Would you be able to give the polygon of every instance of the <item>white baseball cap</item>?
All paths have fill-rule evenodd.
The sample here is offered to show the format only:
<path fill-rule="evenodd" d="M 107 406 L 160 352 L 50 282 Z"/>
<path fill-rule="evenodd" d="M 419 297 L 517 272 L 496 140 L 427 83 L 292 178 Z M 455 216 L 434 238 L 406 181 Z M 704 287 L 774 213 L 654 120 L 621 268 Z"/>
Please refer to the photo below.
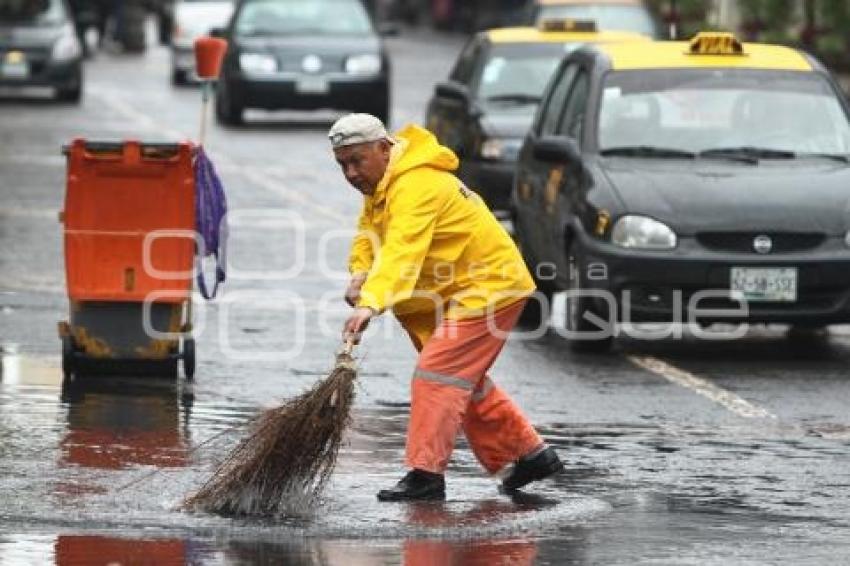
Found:
<path fill-rule="evenodd" d="M 331 144 L 334 149 L 341 147 L 386 139 L 392 143 L 392 139 L 380 119 L 372 115 L 364 113 L 351 113 L 337 120 L 330 129 L 328 134 Z"/>

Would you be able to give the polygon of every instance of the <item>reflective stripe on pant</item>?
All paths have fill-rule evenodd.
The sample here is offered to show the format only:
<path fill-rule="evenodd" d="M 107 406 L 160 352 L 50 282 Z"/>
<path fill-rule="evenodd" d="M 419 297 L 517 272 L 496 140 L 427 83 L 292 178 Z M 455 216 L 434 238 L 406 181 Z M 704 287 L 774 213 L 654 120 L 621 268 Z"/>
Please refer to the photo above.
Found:
<path fill-rule="evenodd" d="M 543 441 L 522 413 L 505 392 L 495 385 L 486 374 L 504 345 L 506 335 L 515 324 L 524 305 L 524 300 L 493 313 L 489 318 L 444 321 L 431 332 L 425 319 L 399 318 L 420 351 L 419 362 L 412 381 L 411 414 L 407 442 L 407 466 L 441 474 L 447 466 L 458 432 L 463 430 L 477 458 L 491 474 L 538 447 Z"/>

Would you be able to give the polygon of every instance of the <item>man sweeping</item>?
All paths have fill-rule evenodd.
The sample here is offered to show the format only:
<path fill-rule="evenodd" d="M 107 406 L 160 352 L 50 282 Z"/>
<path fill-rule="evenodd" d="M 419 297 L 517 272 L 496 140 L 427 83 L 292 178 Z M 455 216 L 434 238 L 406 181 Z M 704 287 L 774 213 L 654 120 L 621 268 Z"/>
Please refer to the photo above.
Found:
<path fill-rule="evenodd" d="M 348 182 L 365 196 L 349 261 L 351 280 L 345 298 L 356 309 L 344 325 L 344 338 L 357 341 L 373 317 L 391 309 L 420 353 L 413 376 L 411 410 L 406 449 L 406 464 L 410 471 L 394 487 L 378 492 L 378 499 L 384 501 L 445 499 L 444 474 L 459 431 L 463 430 L 476 457 L 491 475 L 510 469 L 501 485 L 508 492 L 564 469 L 555 451 L 545 443 L 512 400 L 487 375 L 535 286 L 512 240 L 477 195 L 452 174 L 459 164 L 456 155 L 425 129 L 411 124 L 391 138 L 380 120 L 368 114 L 352 114 L 339 119 L 328 132 L 334 154 Z"/>

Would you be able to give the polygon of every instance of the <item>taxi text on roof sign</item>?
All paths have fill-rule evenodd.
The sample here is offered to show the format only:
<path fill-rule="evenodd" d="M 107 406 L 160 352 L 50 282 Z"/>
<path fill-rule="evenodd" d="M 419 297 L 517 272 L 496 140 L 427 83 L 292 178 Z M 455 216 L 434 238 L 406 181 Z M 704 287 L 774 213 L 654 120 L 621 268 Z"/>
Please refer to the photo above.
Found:
<path fill-rule="evenodd" d="M 557 19 L 546 19 L 540 22 L 539 26 L 542 31 L 551 32 L 597 32 L 597 27 L 596 22 L 592 20 Z"/>
<path fill-rule="evenodd" d="M 745 55 L 743 45 L 732 33 L 724 32 L 699 32 L 691 41 L 689 47 L 689 53 L 699 55 Z"/>

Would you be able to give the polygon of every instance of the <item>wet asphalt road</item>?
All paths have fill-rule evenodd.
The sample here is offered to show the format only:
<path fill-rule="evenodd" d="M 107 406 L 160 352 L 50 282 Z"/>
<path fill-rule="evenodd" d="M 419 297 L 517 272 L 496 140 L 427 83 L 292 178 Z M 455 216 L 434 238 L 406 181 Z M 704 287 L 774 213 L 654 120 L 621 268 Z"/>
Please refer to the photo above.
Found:
<path fill-rule="evenodd" d="M 444 504 L 378 505 L 373 492 L 400 477 L 413 349 L 390 319 L 374 327 L 360 350 L 361 376 L 354 425 L 323 507 L 308 515 L 277 522 L 234 520 L 179 512 L 174 506 L 200 484 L 239 436 L 240 429 L 215 437 L 327 373 L 347 309 L 341 301 L 346 250 L 359 201 L 330 158 L 324 134 L 336 113 L 255 113 L 243 129 L 210 128 L 208 148 L 225 182 L 232 212 L 230 281 L 221 299 L 197 308 L 199 364 L 196 384 L 120 378 L 61 385 L 56 322 L 67 317 L 60 225 L 65 169 L 59 147 L 72 139 L 170 141 L 197 136 L 199 89 L 170 87 L 167 52 L 156 46 L 142 58 L 100 55 L 88 63 L 86 96 L 81 107 L 14 99 L 0 102 L 0 564 L 249 564 L 838 564 L 850 562 L 850 328 L 832 328 L 826 335 L 790 336 L 781 328 L 755 328 L 739 341 L 621 339 L 608 357 L 572 355 L 554 329 L 538 339 L 512 339 L 492 372 L 566 460 L 569 472 L 513 501 L 498 494 L 461 440 L 448 475 L 449 500 Z M 446 75 L 462 39 L 410 31 L 392 42 L 395 69 L 394 126 L 421 119 L 433 83 Z"/>

